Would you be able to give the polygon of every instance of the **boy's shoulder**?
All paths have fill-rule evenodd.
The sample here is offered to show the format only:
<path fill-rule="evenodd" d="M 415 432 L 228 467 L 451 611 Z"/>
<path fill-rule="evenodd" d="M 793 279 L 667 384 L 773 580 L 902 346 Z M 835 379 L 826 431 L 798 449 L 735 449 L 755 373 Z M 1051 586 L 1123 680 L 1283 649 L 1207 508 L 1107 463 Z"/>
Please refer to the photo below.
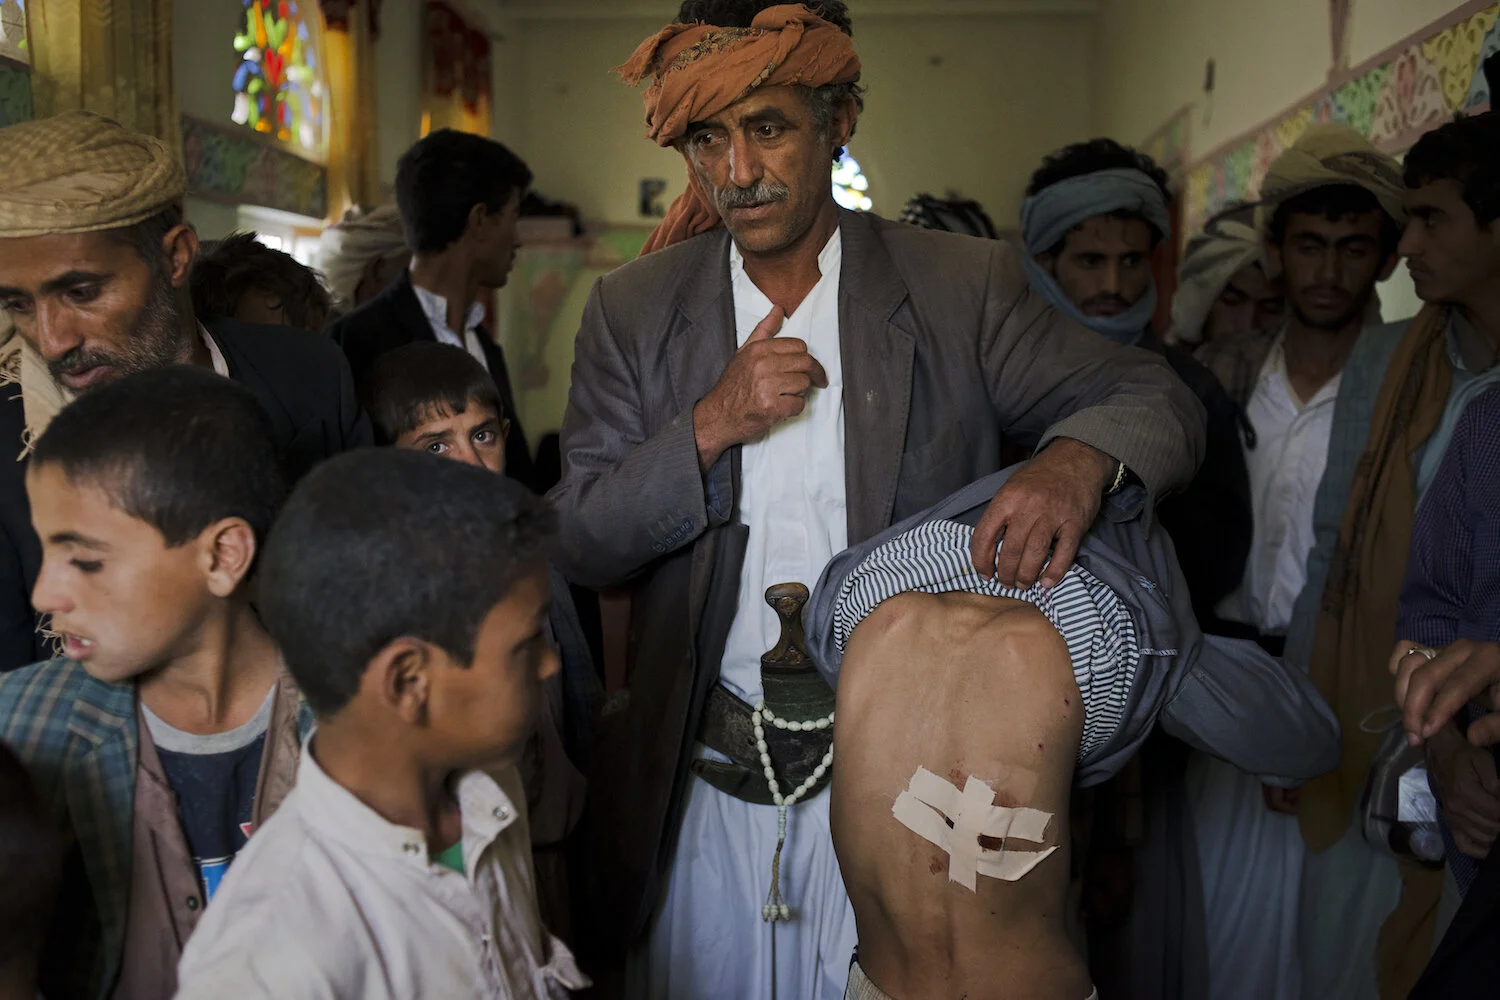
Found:
<path fill-rule="evenodd" d="M 355 995 L 359 985 L 347 982 L 337 989 L 334 981 L 347 972 L 343 960 L 349 952 L 341 938 L 357 934 L 362 921 L 354 893 L 302 816 L 299 793 L 295 788 L 275 814 L 257 829 L 235 859 L 183 953 L 179 973 L 181 982 L 178 997 L 221 997 L 232 984 L 236 995 L 273 996 L 308 995 Z M 323 934 L 323 945 L 316 949 L 305 948 L 307 940 Z M 253 983 L 263 992 L 243 993 Z"/>
<path fill-rule="evenodd" d="M 57 657 L 0 675 L 0 738 L 24 753 L 27 746 L 50 737 L 63 738 L 83 727 L 74 724 L 75 716 L 84 715 L 89 724 L 108 727 L 133 718 L 136 695 L 134 684 L 111 684 L 91 676 L 79 662 Z"/>

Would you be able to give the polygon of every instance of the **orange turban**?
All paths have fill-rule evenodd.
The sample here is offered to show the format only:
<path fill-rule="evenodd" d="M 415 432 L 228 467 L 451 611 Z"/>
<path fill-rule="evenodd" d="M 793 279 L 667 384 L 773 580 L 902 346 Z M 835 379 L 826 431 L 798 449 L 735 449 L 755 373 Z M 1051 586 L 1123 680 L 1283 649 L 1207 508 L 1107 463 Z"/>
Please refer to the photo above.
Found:
<path fill-rule="evenodd" d="M 759 12 L 749 28 L 725 28 L 702 24 L 671 24 L 643 42 L 627 62 L 614 70 L 626 84 L 637 85 L 652 72 L 656 77 L 644 94 L 648 137 L 664 147 L 676 143 L 690 123 L 710 118 L 762 86 L 820 86 L 858 81 L 861 64 L 848 35 L 799 4 L 780 4 Z M 648 253 L 715 228 L 721 223 L 717 212 L 700 187 L 689 162 L 687 190 L 672 205 L 641 251 Z"/>

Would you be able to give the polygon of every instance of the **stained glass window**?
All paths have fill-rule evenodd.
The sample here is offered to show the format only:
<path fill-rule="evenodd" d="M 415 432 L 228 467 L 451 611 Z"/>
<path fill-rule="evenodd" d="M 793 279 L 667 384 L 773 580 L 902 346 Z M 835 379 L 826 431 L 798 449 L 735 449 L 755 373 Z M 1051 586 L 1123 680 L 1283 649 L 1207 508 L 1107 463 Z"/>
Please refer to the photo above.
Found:
<path fill-rule="evenodd" d="M 0 55 L 29 65 L 30 58 L 27 46 L 26 0 L 0 0 Z"/>
<path fill-rule="evenodd" d="M 857 211 L 870 211 L 873 207 L 872 199 L 868 196 L 869 184 L 857 161 L 846 150 L 833 166 L 833 195 L 836 202 L 846 209 Z"/>
<path fill-rule="evenodd" d="M 316 0 L 243 0 L 244 24 L 232 42 L 241 59 L 233 78 L 234 102 L 232 117 L 235 122 L 282 141 L 301 154 L 321 161 L 326 149 L 326 85 L 323 78 L 322 15 Z"/>

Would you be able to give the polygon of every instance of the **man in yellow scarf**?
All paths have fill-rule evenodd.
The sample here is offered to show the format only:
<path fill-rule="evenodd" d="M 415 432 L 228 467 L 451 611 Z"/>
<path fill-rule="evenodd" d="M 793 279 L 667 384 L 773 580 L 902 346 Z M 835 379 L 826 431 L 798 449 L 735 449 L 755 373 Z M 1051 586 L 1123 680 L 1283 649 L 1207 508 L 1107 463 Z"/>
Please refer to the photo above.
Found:
<path fill-rule="evenodd" d="M 1287 658 L 1307 669 L 1339 716 L 1345 740 L 1342 766 L 1303 789 L 1299 820 L 1309 851 L 1303 879 L 1302 922 L 1305 995 L 1331 1000 L 1369 997 L 1377 987 L 1387 1000 L 1408 995 L 1434 944 L 1443 876 L 1366 839 L 1361 793 L 1390 730 L 1399 727 L 1387 667 L 1395 641 L 1396 613 L 1417 505 L 1434 476 L 1453 429 L 1467 402 L 1500 378 L 1500 183 L 1493 152 L 1500 139 L 1500 119 L 1493 113 L 1452 122 L 1422 138 L 1404 159 L 1405 209 L 1411 217 L 1399 246 L 1426 307 L 1411 322 L 1366 331 L 1345 363 L 1325 473 L 1314 505 L 1315 546 L 1307 561 L 1308 576 L 1288 633 Z M 1443 799 L 1445 776 L 1465 771 L 1450 760 L 1466 746 L 1441 732 L 1426 742 L 1427 762 Z"/>

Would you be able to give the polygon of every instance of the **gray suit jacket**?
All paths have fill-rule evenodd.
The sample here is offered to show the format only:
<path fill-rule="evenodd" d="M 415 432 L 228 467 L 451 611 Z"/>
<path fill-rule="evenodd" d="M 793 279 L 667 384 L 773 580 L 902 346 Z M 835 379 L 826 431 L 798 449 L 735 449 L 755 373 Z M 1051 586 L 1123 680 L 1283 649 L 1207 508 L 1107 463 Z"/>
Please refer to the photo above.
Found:
<path fill-rule="evenodd" d="M 1119 727 L 1108 741 L 1078 762 L 1075 779 L 1085 787 L 1113 777 L 1142 745 L 1156 723 L 1191 746 L 1222 759 L 1273 784 L 1290 785 L 1309 780 L 1338 765 L 1341 732 L 1335 716 L 1304 672 L 1269 655 L 1252 641 L 1203 635 L 1197 624 L 1188 590 L 1170 538 L 1161 530 L 1148 535 L 1128 497 L 1112 498 L 1082 543 L 1076 562 L 1117 594 L 1131 616 L 1142 655 Z M 842 655 L 834 638 L 834 614 L 843 582 L 877 547 L 929 520 L 949 520 L 974 526 L 999 486 L 1014 472 L 1015 466 L 978 481 L 939 504 L 838 555 L 828 565 L 804 613 L 810 650 L 824 678 L 836 686 Z"/>
<path fill-rule="evenodd" d="M 633 940 L 646 927 L 674 844 L 693 739 L 733 616 L 747 530 L 735 518 L 740 449 L 729 450 L 705 476 L 700 473 L 692 422 L 692 407 L 712 389 L 737 349 L 727 233 L 722 228 L 641 258 L 601 279 L 592 291 L 578 335 L 569 403 L 561 434 L 563 478 L 551 494 L 560 516 L 558 563 L 569 580 L 595 588 L 632 587 L 628 702 L 613 698 L 597 726 L 589 822 L 595 831 L 601 928 Z M 1200 403 L 1158 356 L 1108 342 L 1061 317 L 1030 291 L 1011 249 L 998 242 L 918 229 L 869 215 L 842 212 L 839 317 L 844 389 L 848 539 L 855 544 L 999 468 L 1002 432 L 1045 443 L 1060 435 L 1082 440 L 1125 462 L 1155 495 L 1188 482 L 1203 454 L 1204 416 Z"/>

